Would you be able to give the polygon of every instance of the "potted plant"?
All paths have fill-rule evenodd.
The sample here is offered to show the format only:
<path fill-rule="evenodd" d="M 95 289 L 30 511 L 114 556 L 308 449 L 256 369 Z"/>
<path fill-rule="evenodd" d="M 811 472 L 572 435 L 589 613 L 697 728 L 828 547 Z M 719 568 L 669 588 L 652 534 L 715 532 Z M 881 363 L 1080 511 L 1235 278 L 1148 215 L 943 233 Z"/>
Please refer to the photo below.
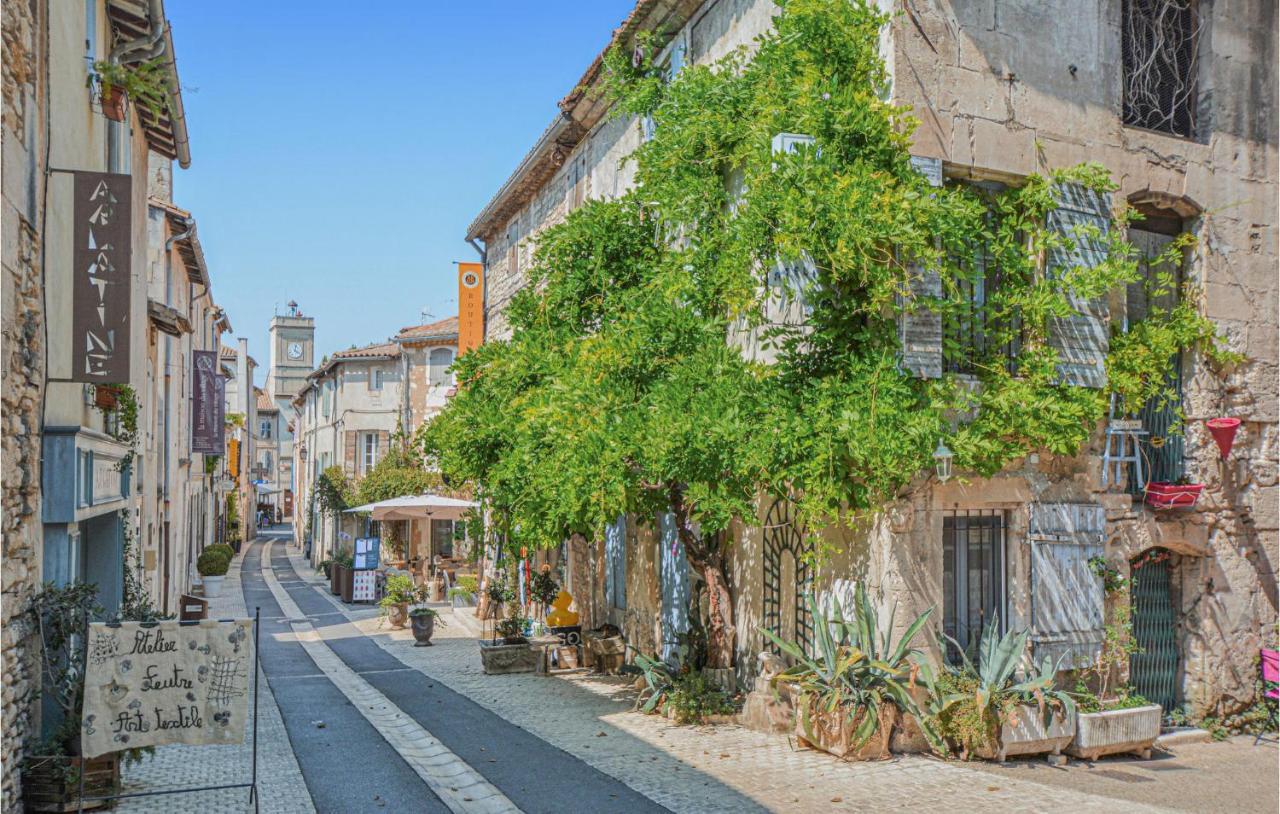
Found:
<path fill-rule="evenodd" d="M 317 570 L 322 571 L 326 580 L 331 582 L 334 562 L 333 558 L 323 558 L 317 565 Z"/>
<path fill-rule="evenodd" d="M 436 610 L 426 606 L 413 607 L 409 612 L 409 617 L 413 634 L 415 639 L 415 647 L 432 646 L 431 638 L 437 625 L 441 627 L 445 626 L 445 622 Z"/>
<path fill-rule="evenodd" d="M 931 607 L 914 620 L 895 643 L 892 639 L 892 618 L 884 631 L 861 583 L 856 588 L 852 619 L 846 620 L 838 602 L 829 616 L 811 595 L 808 600 L 814 624 L 813 656 L 795 642 L 785 641 L 768 629 L 762 633 L 795 663 L 772 678 L 771 684 L 788 686 L 794 693 L 796 713 L 795 735 L 801 744 L 839 757 L 860 760 L 888 758 L 891 738 L 905 715 L 914 719 L 928 739 L 939 742 L 932 725 L 913 693 L 924 662 L 923 654 L 909 645 L 933 612 Z"/>
<path fill-rule="evenodd" d="M 1105 755 L 1130 753 L 1149 758 L 1151 749 L 1161 730 L 1162 707 L 1148 701 L 1126 684 L 1115 684 L 1131 656 L 1140 650 L 1132 636 L 1132 612 L 1127 593 L 1129 582 L 1101 556 L 1089 559 L 1090 568 L 1104 581 L 1104 590 L 1109 597 L 1114 597 L 1098 655 L 1092 664 L 1080 672 L 1074 696 L 1078 710 L 1075 736 L 1065 751 L 1076 757 L 1093 760 Z"/>
<path fill-rule="evenodd" d="M 197 561 L 197 570 L 201 576 L 205 598 L 213 598 L 221 596 L 221 588 L 230 564 L 230 557 L 222 550 L 211 546 L 205 549 L 200 555 Z"/>
<path fill-rule="evenodd" d="M 339 553 L 332 562 L 330 590 L 332 594 L 337 595 L 345 602 L 350 602 L 353 591 L 353 576 L 354 556 L 348 553 Z"/>
<path fill-rule="evenodd" d="M 85 759 L 81 752 L 80 728 L 83 700 L 85 622 L 89 618 L 102 618 L 103 610 L 96 601 L 96 586 L 76 583 L 61 588 L 47 582 L 32 600 L 31 624 L 38 632 L 41 643 L 41 673 L 47 725 L 42 739 L 30 749 L 22 764 L 22 799 L 26 811 L 61 811 L 92 810 L 106 807 L 108 801 L 78 801 L 82 772 L 85 797 L 112 794 L 119 786 L 121 758 L 132 762 L 154 749 L 137 749 Z"/>
<path fill-rule="evenodd" d="M 730 695 L 700 671 L 686 668 L 674 674 L 658 657 L 648 657 L 634 650 L 634 667 L 641 671 L 645 686 L 636 700 L 634 708 L 646 713 L 664 714 L 678 724 L 702 724 L 726 720 L 737 711 Z"/>
<path fill-rule="evenodd" d="M 104 61 L 94 62 L 93 73 L 89 79 L 90 83 L 96 80 L 100 87 L 100 101 L 104 116 L 115 121 L 124 121 L 128 98 L 132 98 L 136 104 L 158 117 L 168 109 L 169 77 L 162 57 L 145 62 L 127 65 Z"/>
<path fill-rule="evenodd" d="M 1204 484 L 1191 482 L 1188 477 L 1182 476 L 1172 483 L 1166 482 L 1151 482 L 1147 484 L 1144 499 L 1147 504 L 1158 509 L 1193 507 L 1204 488 Z"/>
<path fill-rule="evenodd" d="M 530 598 L 539 605 L 540 615 L 545 617 L 546 610 L 556 598 L 560 589 L 559 585 L 551 574 L 551 566 L 545 563 L 533 577 L 530 584 Z"/>
<path fill-rule="evenodd" d="M 425 589 L 415 587 L 411 576 L 404 574 L 393 574 L 387 577 L 384 594 L 379 604 L 382 609 L 382 614 L 390 620 L 392 626 L 399 629 L 405 627 L 408 621 L 408 609 L 410 604 L 425 600 Z"/>
<path fill-rule="evenodd" d="M 116 409 L 118 405 L 119 395 L 118 389 L 112 385 L 95 385 L 95 407 L 103 411 L 111 411 Z"/>
<path fill-rule="evenodd" d="M 1021 661 L 1029 635 L 1026 630 L 999 635 L 994 624 L 983 629 L 979 645 L 977 667 L 955 639 L 945 638 L 960 654 L 962 665 L 948 667 L 934 684 L 934 698 L 930 706 L 940 733 L 950 749 L 958 751 L 963 758 L 975 757 L 1003 762 L 1011 755 L 1050 753 L 1056 757 L 1070 743 L 1075 731 L 1075 704 L 1069 695 L 1055 688 L 1055 667 L 1046 656 L 1038 671 L 1022 681 L 1016 681 L 1014 675 Z"/>

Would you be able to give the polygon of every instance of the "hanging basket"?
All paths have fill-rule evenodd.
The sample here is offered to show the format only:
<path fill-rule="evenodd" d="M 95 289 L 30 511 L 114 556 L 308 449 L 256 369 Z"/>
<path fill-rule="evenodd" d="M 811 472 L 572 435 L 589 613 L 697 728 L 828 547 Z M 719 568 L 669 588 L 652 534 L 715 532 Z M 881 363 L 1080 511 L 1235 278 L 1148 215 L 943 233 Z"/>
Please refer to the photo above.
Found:
<path fill-rule="evenodd" d="M 98 409 L 106 411 L 116 410 L 118 403 L 118 391 L 114 386 L 95 386 L 95 405 Z"/>
<path fill-rule="evenodd" d="M 1230 417 L 1220 417 L 1206 421 L 1206 426 L 1212 435 L 1220 450 L 1222 460 L 1228 460 L 1235 436 L 1242 421 L 1238 418 Z"/>
<path fill-rule="evenodd" d="M 103 115 L 114 122 L 124 122 L 127 106 L 127 97 L 125 92 L 121 87 L 115 86 L 104 87 L 100 99 Z"/>
<path fill-rule="evenodd" d="M 1195 504 L 1204 487 L 1202 483 L 1178 484 L 1163 482 L 1149 482 L 1146 487 L 1145 502 L 1154 508 L 1160 509 L 1189 507 Z"/>

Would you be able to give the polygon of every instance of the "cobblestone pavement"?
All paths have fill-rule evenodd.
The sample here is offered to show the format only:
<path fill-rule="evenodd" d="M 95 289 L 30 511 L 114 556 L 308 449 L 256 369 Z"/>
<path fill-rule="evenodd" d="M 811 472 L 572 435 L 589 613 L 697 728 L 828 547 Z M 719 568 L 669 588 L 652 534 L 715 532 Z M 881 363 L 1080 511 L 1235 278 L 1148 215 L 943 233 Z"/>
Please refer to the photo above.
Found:
<path fill-rule="evenodd" d="M 252 746 L 249 729 L 243 746 L 212 745 L 202 746 L 172 745 L 156 747 L 155 754 L 122 771 L 123 793 L 245 782 L 250 778 L 252 763 Z M 279 710 L 264 675 L 259 670 L 258 750 L 258 771 L 261 811 L 273 814 L 312 814 L 315 809 L 283 724 Z M 181 811 L 197 811 L 203 814 L 220 814 L 253 810 L 246 788 L 127 799 L 120 801 L 116 810 L 128 814 L 168 814 Z M 221 596 L 209 600 L 209 619 L 242 618 L 252 615 L 245 608 L 241 584 L 242 555 L 236 555 L 223 583 Z"/>
<path fill-rule="evenodd" d="M 696 812 L 928 810 L 1023 812 L 1072 810 L 1078 812 L 1151 812 L 1171 810 L 1059 784 L 1042 783 L 1011 774 L 994 775 L 973 767 L 919 756 L 904 756 L 884 763 L 844 763 L 813 751 L 792 749 L 787 739 L 732 726 L 678 727 L 661 718 L 630 712 L 632 691 L 623 679 L 584 675 L 550 678 L 528 674 L 489 676 L 482 672 L 475 638 L 480 628 L 468 611 L 445 612 L 449 625 L 436 633 L 434 648 L 414 648 L 411 632 L 383 627 L 375 609 L 352 609 L 331 598 L 318 575 L 292 551 L 290 559 L 300 577 L 313 585 L 359 629 L 394 657 L 676 812 Z"/>

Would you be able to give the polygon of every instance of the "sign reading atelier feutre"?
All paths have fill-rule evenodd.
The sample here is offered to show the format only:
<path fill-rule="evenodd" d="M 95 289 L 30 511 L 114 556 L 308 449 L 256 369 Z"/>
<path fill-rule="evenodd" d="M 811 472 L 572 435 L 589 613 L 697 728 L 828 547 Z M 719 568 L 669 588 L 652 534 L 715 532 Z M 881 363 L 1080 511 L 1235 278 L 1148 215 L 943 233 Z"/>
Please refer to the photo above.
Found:
<path fill-rule="evenodd" d="M 129 382 L 130 351 L 131 257 L 131 176 L 96 172 L 74 172 L 72 309 L 71 380 L 80 382 L 123 384 Z"/>
<path fill-rule="evenodd" d="M 84 701 L 81 725 L 84 756 L 91 757 L 124 749 L 174 743 L 195 744 L 232 744 L 244 741 L 253 648 L 251 619 L 228 621 L 205 620 L 191 626 L 172 621 L 149 625 L 131 621 L 117 625 L 91 623 L 86 658 Z"/>
<path fill-rule="evenodd" d="M 218 353 L 214 351 L 193 351 L 192 414 L 191 452 L 220 456 L 224 449 L 225 417 L 225 383 L 219 371 Z"/>

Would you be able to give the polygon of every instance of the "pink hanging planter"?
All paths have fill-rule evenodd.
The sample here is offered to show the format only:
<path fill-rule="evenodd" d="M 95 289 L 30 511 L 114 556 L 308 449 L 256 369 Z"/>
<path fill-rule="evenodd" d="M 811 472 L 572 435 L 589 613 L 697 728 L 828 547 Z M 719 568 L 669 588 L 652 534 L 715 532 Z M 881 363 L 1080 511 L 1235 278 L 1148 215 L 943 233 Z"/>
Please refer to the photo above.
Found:
<path fill-rule="evenodd" d="M 1235 436 L 1241 422 L 1240 418 L 1228 417 L 1219 417 L 1206 421 L 1206 425 L 1212 435 L 1220 450 L 1222 460 L 1228 460 Z"/>

